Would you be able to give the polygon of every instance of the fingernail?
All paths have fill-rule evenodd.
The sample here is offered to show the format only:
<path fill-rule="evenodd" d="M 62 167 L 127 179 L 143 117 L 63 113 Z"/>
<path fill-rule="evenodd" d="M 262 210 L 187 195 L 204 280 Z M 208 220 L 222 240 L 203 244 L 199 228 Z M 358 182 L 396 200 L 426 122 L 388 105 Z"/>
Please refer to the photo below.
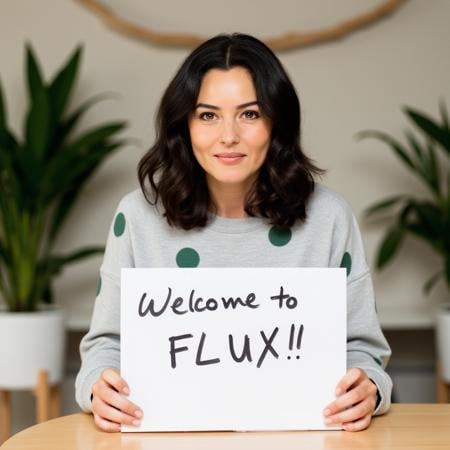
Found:
<path fill-rule="evenodd" d="M 125 395 L 129 395 L 129 389 L 126 385 L 122 390 L 122 391 Z"/>
<path fill-rule="evenodd" d="M 331 410 L 328 408 L 324 410 L 324 415 L 327 416 L 331 414 Z"/>
<path fill-rule="evenodd" d="M 140 417 L 141 419 L 143 415 L 142 411 L 138 410 L 136 410 L 134 414 L 135 416 L 136 417 L 140 419 Z"/>
<path fill-rule="evenodd" d="M 325 424 L 329 425 L 332 424 L 332 420 L 330 418 L 326 418 L 325 420 Z"/>
<path fill-rule="evenodd" d="M 136 419 L 132 421 L 132 424 L 135 426 L 139 426 L 140 424 L 140 420 L 139 420 Z"/>
<path fill-rule="evenodd" d="M 342 389 L 341 388 L 337 388 L 335 392 L 336 394 L 336 396 L 338 396 L 342 393 Z"/>

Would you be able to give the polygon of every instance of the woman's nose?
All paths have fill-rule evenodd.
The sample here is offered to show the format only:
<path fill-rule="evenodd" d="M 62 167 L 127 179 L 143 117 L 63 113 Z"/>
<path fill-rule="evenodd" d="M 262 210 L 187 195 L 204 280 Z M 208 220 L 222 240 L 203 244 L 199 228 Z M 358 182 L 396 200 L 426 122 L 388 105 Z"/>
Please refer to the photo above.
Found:
<path fill-rule="evenodd" d="M 230 119 L 231 120 L 224 120 L 221 132 L 222 133 L 221 138 L 221 142 L 226 145 L 231 145 L 239 142 L 239 132 L 238 127 L 234 120 Z"/>

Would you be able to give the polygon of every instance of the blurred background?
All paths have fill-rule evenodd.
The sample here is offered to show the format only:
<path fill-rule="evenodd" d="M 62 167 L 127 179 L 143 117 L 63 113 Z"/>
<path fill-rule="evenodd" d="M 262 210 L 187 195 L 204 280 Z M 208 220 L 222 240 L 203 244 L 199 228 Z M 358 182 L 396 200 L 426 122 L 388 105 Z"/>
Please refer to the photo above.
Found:
<path fill-rule="evenodd" d="M 410 0 L 404 2 L 393 14 L 342 39 L 317 45 L 277 52 L 298 91 L 302 110 L 302 145 L 307 154 L 328 171 L 322 182 L 338 192 L 351 204 L 360 224 L 369 265 L 372 269 L 380 323 L 394 351 L 388 370 L 395 384 L 395 402 L 436 402 L 434 317 L 435 305 L 449 300 L 448 290 L 442 278 L 427 295 L 421 287 L 442 265 L 441 259 L 423 240 L 407 237 L 391 262 L 379 273 L 375 268 L 377 249 L 393 215 L 372 222 L 364 219 L 364 211 L 376 201 L 399 194 L 411 194 L 423 199 L 430 195 L 421 181 L 402 164 L 387 145 L 376 139 L 356 140 L 356 134 L 364 129 L 380 130 L 404 143 L 404 131 L 413 127 L 401 108 L 407 105 L 433 118 L 439 118 L 439 100 L 448 104 L 450 97 L 450 0 Z M 172 76 L 191 49 L 147 43 L 130 38 L 107 27 L 91 10 L 73 0 L 1 0 L 0 5 L 0 78 L 8 111 L 8 124 L 18 137 L 23 135 L 23 120 L 27 105 L 25 66 L 25 43 L 32 45 L 45 79 L 51 79 L 79 44 L 84 48 L 77 79 L 67 110 L 98 93 L 112 92 L 118 95 L 92 106 L 77 126 L 81 131 L 100 123 L 118 120 L 129 122 L 123 135 L 135 141 L 121 147 L 105 161 L 85 184 L 55 244 L 55 250 L 62 253 L 84 246 L 103 246 L 118 202 L 126 193 L 137 188 L 136 164 L 154 140 L 154 115 L 162 94 Z M 103 2 L 120 17 L 156 31 L 194 33 L 207 38 L 221 32 L 241 31 L 263 39 L 294 31 L 306 32 L 326 28 L 372 9 L 385 2 L 372 0 L 281 0 L 274 2 L 259 0 L 216 2 L 198 0 L 108 1 Z M 97 254 L 67 267 L 54 281 L 54 301 L 64 307 L 67 321 L 67 340 L 61 409 L 66 414 L 78 411 L 74 398 L 74 380 L 79 366 L 78 343 L 88 328 L 96 292 L 101 255 Z M 18 390 L 12 393 L 12 432 L 35 423 L 34 398 L 31 392 Z"/>

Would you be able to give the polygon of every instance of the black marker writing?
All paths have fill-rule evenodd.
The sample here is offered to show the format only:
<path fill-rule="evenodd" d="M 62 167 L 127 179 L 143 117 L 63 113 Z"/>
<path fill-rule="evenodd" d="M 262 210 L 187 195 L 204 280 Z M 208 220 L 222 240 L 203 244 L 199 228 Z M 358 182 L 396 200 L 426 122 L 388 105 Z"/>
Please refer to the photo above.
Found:
<path fill-rule="evenodd" d="M 169 305 L 174 314 L 181 315 L 191 312 L 191 313 L 209 311 L 215 311 L 221 306 L 226 310 L 234 310 L 238 307 L 246 307 L 252 309 L 257 309 L 260 305 L 255 303 L 256 299 L 255 293 L 251 292 L 244 299 L 240 297 L 222 297 L 218 299 L 211 297 L 206 300 L 202 296 L 196 297 L 195 292 L 195 288 L 191 290 L 187 302 L 183 297 L 179 296 L 172 300 L 172 289 L 168 286 L 168 292 L 165 301 L 158 310 L 155 300 L 152 298 L 146 302 L 147 293 L 143 293 L 140 299 L 138 307 L 138 313 L 140 317 L 144 317 L 149 314 L 154 317 L 159 317 L 168 309 Z"/>
<path fill-rule="evenodd" d="M 296 345 L 296 349 L 299 350 L 301 349 L 302 340 L 304 328 L 304 324 L 301 324 L 298 330 L 297 334 Z M 296 331 L 295 326 L 293 323 L 290 328 L 289 343 L 289 350 L 292 351 L 294 347 L 295 331 Z M 287 356 L 287 359 L 291 360 L 291 356 Z M 298 359 L 301 357 L 297 354 L 296 358 Z"/>
<path fill-rule="evenodd" d="M 270 351 L 276 359 L 280 356 L 278 354 L 275 350 L 272 345 L 272 343 L 279 330 L 277 326 L 272 333 L 269 339 L 267 339 L 265 334 L 264 331 L 260 331 L 262 337 L 265 343 L 265 346 L 258 361 L 257 366 L 259 368 L 260 368 L 267 352 L 270 350 Z"/>
<path fill-rule="evenodd" d="M 298 301 L 295 297 L 291 296 L 288 294 L 284 294 L 284 290 L 283 286 L 280 286 L 280 292 L 278 295 L 272 296 L 269 298 L 272 300 L 278 300 L 278 304 L 280 309 L 284 307 L 284 305 L 289 309 L 293 309 L 297 307 L 298 303 Z M 285 304 L 284 300 L 286 300 Z"/>
<path fill-rule="evenodd" d="M 237 356 L 235 351 L 234 344 L 234 340 L 233 336 L 229 333 L 229 343 L 230 353 L 233 360 L 240 363 L 241 362 L 242 362 L 246 357 L 250 363 L 252 361 L 249 336 L 246 333 L 244 340 L 244 344 L 242 352 L 240 357 Z"/>
<path fill-rule="evenodd" d="M 215 364 L 220 362 L 220 359 L 218 358 L 211 359 L 207 360 L 203 360 L 201 359 L 203 350 L 204 343 L 206 335 L 203 331 L 200 341 L 197 353 L 196 360 L 196 364 L 200 366 Z"/>
<path fill-rule="evenodd" d="M 191 334 L 184 334 L 182 335 L 169 337 L 170 347 L 169 354 L 170 352 L 171 362 L 171 367 L 174 368 L 176 367 L 176 353 L 177 353 L 189 350 L 187 346 L 181 347 L 176 348 L 174 345 L 175 342 L 182 339 L 192 338 L 194 336 Z"/>

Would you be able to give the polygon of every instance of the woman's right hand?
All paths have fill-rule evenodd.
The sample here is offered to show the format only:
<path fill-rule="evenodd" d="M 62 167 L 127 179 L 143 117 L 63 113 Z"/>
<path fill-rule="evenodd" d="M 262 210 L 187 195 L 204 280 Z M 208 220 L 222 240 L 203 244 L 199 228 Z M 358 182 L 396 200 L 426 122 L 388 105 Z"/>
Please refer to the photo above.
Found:
<path fill-rule="evenodd" d="M 104 370 L 97 381 L 92 388 L 92 407 L 95 424 L 101 429 L 108 432 L 115 432 L 120 431 L 120 425 L 122 424 L 138 426 L 143 415 L 142 410 L 126 398 L 129 393 L 129 388 L 126 382 L 120 375 L 117 369 L 110 368 Z"/>

